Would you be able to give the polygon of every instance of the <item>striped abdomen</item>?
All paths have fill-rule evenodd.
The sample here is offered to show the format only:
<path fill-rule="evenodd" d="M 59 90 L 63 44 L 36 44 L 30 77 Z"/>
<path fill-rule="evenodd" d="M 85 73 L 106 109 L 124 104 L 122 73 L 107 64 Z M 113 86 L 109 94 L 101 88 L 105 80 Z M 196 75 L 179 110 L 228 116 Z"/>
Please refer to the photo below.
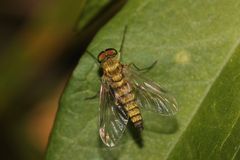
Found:
<path fill-rule="evenodd" d="M 120 72 L 119 72 L 112 75 L 111 80 L 112 80 L 111 85 L 111 86 L 114 91 L 115 97 L 118 101 L 118 103 L 123 104 L 121 105 L 125 108 L 124 109 L 133 123 L 135 127 L 141 130 L 143 129 L 143 123 L 141 114 L 138 106 L 136 102 L 135 96 L 130 85 L 124 78 L 122 73 Z"/>

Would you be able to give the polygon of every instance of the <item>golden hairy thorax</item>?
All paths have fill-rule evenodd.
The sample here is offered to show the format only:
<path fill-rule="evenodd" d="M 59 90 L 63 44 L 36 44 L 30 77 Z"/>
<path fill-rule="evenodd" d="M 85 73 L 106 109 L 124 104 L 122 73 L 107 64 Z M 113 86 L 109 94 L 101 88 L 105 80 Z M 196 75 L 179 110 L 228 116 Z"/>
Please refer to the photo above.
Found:
<path fill-rule="evenodd" d="M 116 75 L 116 74 L 120 74 L 122 71 L 122 64 L 117 60 L 113 59 L 110 59 L 106 60 L 104 63 L 103 61 L 102 67 L 104 71 L 104 74 L 108 77 L 112 77 Z"/>
<path fill-rule="evenodd" d="M 112 88 L 118 88 L 122 86 L 123 86 L 123 85 L 126 81 L 123 76 L 122 70 L 123 66 L 118 60 L 110 59 L 109 59 L 103 63 L 102 66 L 104 73 L 104 75 L 108 80 Z"/>
<path fill-rule="evenodd" d="M 123 65 L 117 60 L 113 59 L 109 59 L 102 63 L 103 73 L 104 71 L 104 76 L 110 85 L 114 92 L 114 95 L 118 103 L 122 104 L 124 108 L 131 120 L 134 124 L 136 126 L 142 125 L 142 119 L 141 114 L 135 99 L 135 95 L 132 91 L 132 87 L 131 86 L 126 79 L 123 74 Z"/>

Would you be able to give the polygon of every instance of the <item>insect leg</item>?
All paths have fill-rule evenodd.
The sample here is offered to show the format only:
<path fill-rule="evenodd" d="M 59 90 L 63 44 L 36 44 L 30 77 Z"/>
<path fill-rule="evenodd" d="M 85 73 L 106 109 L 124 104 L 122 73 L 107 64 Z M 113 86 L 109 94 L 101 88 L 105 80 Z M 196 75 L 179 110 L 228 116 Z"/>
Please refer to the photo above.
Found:
<path fill-rule="evenodd" d="M 122 39 L 120 47 L 119 53 L 120 61 L 122 56 L 121 55 L 121 54 L 123 50 L 125 38 L 125 34 L 126 36 L 128 26 L 126 25 L 124 28 Z"/>
<path fill-rule="evenodd" d="M 97 59 L 90 51 L 86 50 L 86 51 L 94 60 L 98 65 L 99 63 Z"/>
<path fill-rule="evenodd" d="M 157 63 L 157 60 L 154 62 L 149 66 L 144 68 L 140 68 L 136 65 L 134 63 L 130 63 L 129 66 L 133 66 L 137 71 L 147 72 L 151 70 Z"/>
<path fill-rule="evenodd" d="M 85 100 L 89 100 L 96 99 L 98 96 L 99 98 L 100 93 L 98 91 L 95 95 L 87 97 L 85 97 Z M 101 79 L 99 79 L 100 84 L 101 83 Z"/>
<path fill-rule="evenodd" d="M 99 98 L 99 92 L 96 93 L 96 94 L 90 97 L 86 97 L 85 100 L 92 100 L 97 98 L 98 96 Z"/>

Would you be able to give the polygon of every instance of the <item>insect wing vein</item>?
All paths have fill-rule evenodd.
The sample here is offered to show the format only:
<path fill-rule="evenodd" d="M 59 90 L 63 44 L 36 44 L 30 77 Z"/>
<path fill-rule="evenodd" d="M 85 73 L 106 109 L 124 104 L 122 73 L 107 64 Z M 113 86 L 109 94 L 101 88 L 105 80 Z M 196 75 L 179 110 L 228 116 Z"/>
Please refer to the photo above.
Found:
<path fill-rule="evenodd" d="M 134 89 L 139 106 L 144 109 L 156 112 L 162 115 L 168 116 L 176 114 L 178 110 L 177 102 L 176 101 L 174 97 L 170 95 L 167 91 L 154 82 L 144 77 L 140 76 L 140 75 L 135 69 L 130 66 L 124 66 L 124 70 L 123 71 L 125 76 L 131 84 Z"/>
<path fill-rule="evenodd" d="M 123 111 L 123 107 L 118 105 L 115 101 L 114 95 L 112 90 L 111 90 L 109 85 L 105 82 L 103 81 L 101 86 L 100 95 L 100 124 L 99 133 L 103 143 L 109 147 L 111 147 L 115 146 L 121 137 L 126 128 L 127 123 L 129 118 L 128 117 Z"/>

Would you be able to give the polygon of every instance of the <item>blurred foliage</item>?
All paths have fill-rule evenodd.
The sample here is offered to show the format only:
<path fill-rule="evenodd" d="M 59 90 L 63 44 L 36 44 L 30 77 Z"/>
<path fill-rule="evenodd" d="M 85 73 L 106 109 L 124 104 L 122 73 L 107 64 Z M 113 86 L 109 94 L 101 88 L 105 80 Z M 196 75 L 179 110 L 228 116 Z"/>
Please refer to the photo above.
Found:
<path fill-rule="evenodd" d="M 43 159 L 43 149 L 37 144 L 32 144 L 31 138 L 25 129 L 34 128 L 34 123 L 38 124 L 45 121 L 39 119 L 42 114 L 48 115 L 48 112 L 53 114 L 55 109 L 54 103 L 49 103 L 51 108 L 44 108 L 48 104 L 36 105 L 53 97 L 53 102 L 55 102 L 55 98 L 62 91 L 60 90 L 57 95 L 55 91 L 63 82 L 75 66 L 82 53 L 91 39 L 97 31 L 107 20 L 107 18 L 113 16 L 115 11 L 106 13 L 109 16 L 103 15 L 104 19 L 99 18 L 100 22 L 92 24 L 91 21 L 96 17 L 102 15 L 102 9 L 108 5 L 112 6 L 113 1 L 95 1 L 97 2 L 81 0 L 79 1 L 65 1 L 61 0 L 55 1 L 33 1 L 25 0 L 23 1 L 11 1 L 5 2 L 1 5 L 0 18 L 0 32 L 1 36 L 0 41 L 0 48 L 1 52 L 0 59 L 0 70 L 1 74 L 0 83 L 0 153 L 0 159 L 22 159 L 26 160 L 31 159 Z M 48 126 L 49 124 L 42 124 L 36 130 L 44 134 L 49 131 L 40 131 L 39 128 L 50 130 L 41 126 Z M 47 110 L 45 114 L 43 109 Z M 35 108 L 39 106 L 43 108 Z"/>
<path fill-rule="evenodd" d="M 155 68 L 145 75 L 165 86 L 175 95 L 181 107 L 180 112 L 173 118 L 161 117 L 149 112 L 143 113 L 146 128 L 142 136 L 143 142 L 143 147 L 139 146 L 135 135 L 129 129 L 124 136 L 119 146 L 112 149 L 105 148 L 99 138 L 97 125 L 98 115 L 98 99 L 86 101 L 85 98 L 97 94 L 99 86 L 98 66 L 89 55 L 83 55 L 73 73 L 61 99 L 59 109 L 47 153 L 47 160 L 78 159 L 202 159 L 240 159 L 239 148 L 240 140 L 238 134 L 240 130 L 239 120 L 240 110 L 239 100 L 240 88 L 239 77 L 240 69 L 239 65 L 240 57 L 239 43 L 240 29 L 239 11 L 240 3 L 235 0 L 226 1 L 222 0 L 216 1 L 169 1 L 149 0 L 143 1 L 133 0 L 128 2 L 125 6 L 96 36 L 87 49 L 95 55 L 106 48 L 113 47 L 119 50 L 124 27 L 128 24 L 128 30 L 124 44 L 123 57 L 123 63 L 133 62 L 141 67 L 147 66 L 157 59 L 158 63 Z"/>
<path fill-rule="evenodd" d="M 43 159 L 43 154 L 46 143 L 46 137 L 48 136 L 54 114 L 57 106 L 56 102 L 61 92 L 64 83 L 88 44 L 99 29 L 115 14 L 125 1 L 110 1 L 106 0 L 98 1 L 45 1 L 38 2 L 26 0 L 21 1 L 9 1 L 1 5 L 1 19 L 0 34 L 2 35 L 0 39 L 1 44 L 0 47 L 1 52 L 0 59 L 1 72 L 0 85 L 0 149 L 1 159 L 32 159 Z"/>
<path fill-rule="evenodd" d="M 59 57 L 64 53 L 63 51 L 67 46 L 70 42 L 74 34 L 72 29 L 85 3 L 84 1 L 77 1 L 69 3 L 64 1 L 57 1 L 59 2 L 53 5 L 49 4 L 45 7 L 41 7 L 41 9 L 33 16 L 33 20 L 28 22 L 18 34 L 13 38 L 11 43 L 7 46 L 10 46 L 2 52 L 6 53 L 1 59 L 0 65 L 2 76 L 0 83 L 0 93 L 1 101 L 0 99 L 1 107 L 0 114 L 3 113 L 4 106 L 9 106 L 13 97 L 17 97 L 22 94 L 21 92 L 28 87 L 31 82 L 38 76 L 47 70 L 56 60 Z"/>

